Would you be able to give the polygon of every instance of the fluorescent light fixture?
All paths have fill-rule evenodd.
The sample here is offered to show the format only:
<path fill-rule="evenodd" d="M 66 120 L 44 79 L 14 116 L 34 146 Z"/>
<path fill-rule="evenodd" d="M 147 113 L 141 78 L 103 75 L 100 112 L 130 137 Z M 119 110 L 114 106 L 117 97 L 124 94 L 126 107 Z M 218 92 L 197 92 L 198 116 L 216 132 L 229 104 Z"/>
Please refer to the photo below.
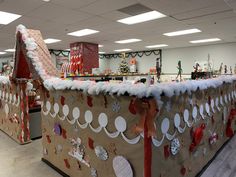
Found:
<path fill-rule="evenodd" d="M 154 45 L 144 46 L 147 48 L 156 48 L 167 47 L 169 45 L 165 44 L 156 44 L 158 45 Z"/>
<path fill-rule="evenodd" d="M 56 42 L 60 42 L 62 40 L 57 39 L 49 38 L 47 39 L 46 39 L 43 41 L 47 44 L 56 43 Z"/>
<path fill-rule="evenodd" d="M 9 52 L 15 52 L 15 49 L 7 49 L 4 51 Z"/>
<path fill-rule="evenodd" d="M 204 39 L 198 40 L 190 41 L 190 43 L 203 43 L 210 42 L 221 41 L 221 39 L 217 38 L 212 38 L 208 39 Z"/>
<path fill-rule="evenodd" d="M 123 44 L 128 43 L 132 43 L 142 41 L 141 39 L 127 39 L 125 40 L 115 41 L 115 43 Z"/>
<path fill-rule="evenodd" d="M 0 55 L 6 54 L 6 52 L 0 52 Z"/>
<path fill-rule="evenodd" d="M 130 25 L 140 23 L 147 21 L 155 20 L 156 19 L 165 17 L 167 16 L 157 11 L 151 11 L 149 12 L 148 12 L 140 14 L 126 18 L 118 20 L 116 21 L 118 22 Z"/>
<path fill-rule="evenodd" d="M 69 33 L 67 33 L 67 35 L 76 36 L 78 37 L 83 36 L 94 34 L 99 32 L 100 31 L 89 29 L 82 29 L 84 30 L 80 30 Z"/>
<path fill-rule="evenodd" d="M 169 36 L 177 36 L 191 34 L 201 32 L 201 30 L 194 28 L 195 29 L 191 29 L 178 31 L 173 32 L 165 33 L 162 35 Z"/>
<path fill-rule="evenodd" d="M 0 24 L 6 25 L 12 22 L 21 17 L 21 15 L 11 13 L 0 11 Z"/>
<path fill-rule="evenodd" d="M 65 49 L 65 51 L 70 51 L 69 47 L 68 49 Z"/>
<path fill-rule="evenodd" d="M 100 43 L 98 46 L 99 48 L 104 47 L 104 45 L 100 45 Z"/>
<path fill-rule="evenodd" d="M 105 52 L 100 51 L 99 54 L 105 54 Z"/>
<path fill-rule="evenodd" d="M 131 49 L 117 49 L 113 51 L 117 52 L 120 52 L 131 51 Z"/>

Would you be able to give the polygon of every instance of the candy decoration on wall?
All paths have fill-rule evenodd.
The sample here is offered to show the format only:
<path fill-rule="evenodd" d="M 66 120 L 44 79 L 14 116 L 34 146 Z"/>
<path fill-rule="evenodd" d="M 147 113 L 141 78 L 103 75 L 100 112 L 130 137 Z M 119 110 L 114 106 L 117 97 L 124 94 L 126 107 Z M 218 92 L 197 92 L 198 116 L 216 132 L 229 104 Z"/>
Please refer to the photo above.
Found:
<path fill-rule="evenodd" d="M 88 145 L 90 149 L 94 150 L 94 140 L 92 138 L 88 137 Z"/>
<path fill-rule="evenodd" d="M 63 138 L 66 139 L 67 139 L 67 134 L 65 133 L 67 133 L 65 129 L 62 129 L 62 133 L 61 133 Z"/>
<path fill-rule="evenodd" d="M 133 177 L 133 173 L 130 163 L 122 156 L 116 156 L 113 160 L 113 167 L 116 177 Z"/>
<path fill-rule="evenodd" d="M 211 145 L 217 142 L 218 138 L 218 134 L 215 132 L 210 134 L 212 135 L 209 137 L 209 144 Z"/>
<path fill-rule="evenodd" d="M 61 105 L 65 105 L 65 97 L 63 96 L 61 96 L 60 103 L 61 101 Z"/>
<path fill-rule="evenodd" d="M 112 104 L 112 108 L 113 112 L 114 112 L 118 113 L 121 107 L 119 102 L 118 101 L 114 101 Z"/>
<path fill-rule="evenodd" d="M 48 135 L 46 135 L 47 142 L 50 144 L 51 142 L 50 136 Z"/>
<path fill-rule="evenodd" d="M 91 168 L 91 176 L 93 177 L 97 177 L 97 170 L 95 168 Z"/>
<path fill-rule="evenodd" d="M 54 129 L 53 129 L 55 134 L 59 136 L 62 134 L 62 129 L 60 124 L 56 123 L 54 125 Z"/>
<path fill-rule="evenodd" d="M 193 136 L 192 138 L 192 142 L 189 148 L 189 151 L 192 152 L 195 150 L 195 149 L 200 143 L 203 137 L 203 132 L 204 134 L 203 130 L 205 129 L 205 125 L 204 123 L 199 126 L 201 127 L 196 128 L 192 135 Z"/>
<path fill-rule="evenodd" d="M 176 138 L 172 140 L 171 143 L 171 151 L 172 155 L 175 155 L 179 152 L 180 148 L 180 143 L 178 138 Z"/>
<path fill-rule="evenodd" d="M 232 137 L 234 134 L 234 132 L 231 125 L 232 125 L 232 122 L 234 118 L 236 115 L 236 109 L 231 109 L 230 114 L 228 118 L 228 121 L 226 127 L 226 136 L 228 137 Z"/>
<path fill-rule="evenodd" d="M 71 143 L 73 146 L 73 147 L 68 153 L 68 154 L 76 159 L 80 162 L 84 164 L 88 167 L 90 168 L 90 165 L 88 161 L 84 159 L 86 158 L 85 157 L 84 146 L 80 143 L 82 143 L 80 138 L 77 138 L 77 140 L 71 139 Z"/>
<path fill-rule="evenodd" d="M 89 107 L 93 107 L 93 98 L 91 96 L 87 96 L 87 104 Z"/>
<path fill-rule="evenodd" d="M 182 165 L 180 172 L 182 176 L 185 176 L 186 172 L 186 168 L 183 166 Z"/>
<path fill-rule="evenodd" d="M 169 145 L 165 145 L 164 148 L 164 156 L 166 160 L 170 155 L 170 150 Z"/>
<path fill-rule="evenodd" d="M 43 148 L 43 153 L 44 155 L 48 155 L 48 150 L 45 148 Z"/>
<path fill-rule="evenodd" d="M 70 165 L 68 159 L 64 159 L 64 163 L 66 167 L 66 168 L 70 169 Z"/>
<path fill-rule="evenodd" d="M 134 102 L 135 104 L 135 99 L 137 98 L 133 98 L 133 100 L 132 98 L 129 105 L 129 109 L 130 113 L 134 114 L 135 116 L 136 113 L 135 106 Z"/>
<path fill-rule="evenodd" d="M 108 155 L 106 150 L 101 146 L 96 146 L 94 150 L 95 150 L 95 153 L 96 155 L 99 159 L 104 161 L 108 159 Z"/>

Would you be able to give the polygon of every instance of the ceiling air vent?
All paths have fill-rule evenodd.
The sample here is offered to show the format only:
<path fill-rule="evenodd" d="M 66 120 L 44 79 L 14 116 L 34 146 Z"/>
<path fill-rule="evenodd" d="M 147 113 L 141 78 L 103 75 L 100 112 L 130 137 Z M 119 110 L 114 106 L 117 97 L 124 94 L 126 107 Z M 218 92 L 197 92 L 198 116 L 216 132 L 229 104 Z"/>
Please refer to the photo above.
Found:
<path fill-rule="evenodd" d="M 132 16 L 148 12 L 152 11 L 153 10 L 143 5 L 138 3 L 139 4 L 133 4 L 135 5 L 128 6 L 124 8 L 118 9 L 118 11 Z"/>

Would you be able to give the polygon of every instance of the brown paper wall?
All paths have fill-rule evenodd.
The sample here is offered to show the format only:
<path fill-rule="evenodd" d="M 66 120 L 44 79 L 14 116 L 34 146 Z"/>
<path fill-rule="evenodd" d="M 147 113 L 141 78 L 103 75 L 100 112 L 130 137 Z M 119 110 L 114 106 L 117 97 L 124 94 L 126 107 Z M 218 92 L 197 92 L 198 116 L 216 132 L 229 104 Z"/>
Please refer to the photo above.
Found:
<path fill-rule="evenodd" d="M 42 112 L 44 158 L 67 174 L 73 177 L 84 177 L 91 176 L 91 168 L 97 169 L 97 177 L 116 177 L 113 167 L 113 159 L 117 156 L 122 156 L 127 159 L 131 166 L 135 177 L 142 177 L 144 168 L 144 145 L 142 136 L 137 144 L 130 144 L 121 136 L 121 132 L 117 138 L 110 138 L 103 129 L 99 133 L 95 133 L 89 126 L 81 129 L 76 120 L 75 124 L 70 124 L 68 120 L 73 120 L 73 108 L 76 107 L 81 111 L 78 120 L 80 124 L 86 124 L 85 113 L 88 109 L 91 111 L 93 118 L 91 122 L 91 127 L 96 128 L 100 125 L 98 119 L 100 113 L 105 113 L 108 118 L 108 124 L 106 127 L 109 132 L 116 132 L 117 128 L 114 124 L 118 116 L 122 116 L 127 124 L 127 128 L 124 134 L 128 139 L 132 139 L 138 136 L 133 130 L 134 126 L 139 122 L 139 115 L 133 115 L 129 110 L 129 106 L 130 102 L 133 97 L 125 96 L 112 96 L 108 95 L 88 96 L 81 92 L 69 90 L 71 91 L 54 91 L 50 92 L 50 96 L 44 100 L 43 112 L 47 112 L 47 108 L 46 104 L 50 103 L 51 107 L 47 115 Z M 235 83 L 231 84 L 226 84 L 219 88 L 213 88 L 203 91 L 198 90 L 190 95 L 186 93 L 170 98 L 162 96 L 162 100 L 164 103 L 160 112 L 156 119 L 157 139 L 159 141 L 165 136 L 164 140 L 159 147 L 152 145 L 152 177 L 194 176 L 199 172 L 228 138 L 225 134 L 226 130 L 227 121 L 231 109 L 235 108 Z M 75 139 L 81 138 L 81 145 L 84 152 L 84 158 L 92 167 L 88 167 L 78 160 L 68 154 L 73 147 L 70 139 Z M 165 118 L 169 119 L 169 125 L 168 134 L 172 135 L 176 132 L 175 138 L 179 139 L 180 144 L 179 151 L 175 156 L 171 152 L 171 142 L 174 140 L 168 140 L 162 131 L 162 125 Z M 198 145 L 194 148 L 193 152 L 188 151 L 193 139 L 193 132 L 202 125 L 204 123 L 203 137 Z M 104 161 L 99 159 L 96 155 L 94 150 L 89 147 L 89 139 L 93 141 L 94 148 L 99 144 L 107 151 L 108 159 Z M 215 113 L 212 112 L 211 103 L 210 106 L 211 116 L 207 115 L 205 104 L 213 99 L 215 103 L 217 96 L 220 100 L 221 95 L 223 99 L 223 105 L 219 104 L 220 112 L 214 105 Z M 176 113 L 180 113 L 180 127 L 187 126 L 183 133 L 180 133 L 175 126 L 174 119 Z M 192 126 L 188 127 L 183 117 L 184 110 L 189 110 L 189 122 L 194 122 Z M 63 105 L 68 105 L 69 109 L 69 114 L 65 120 L 60 119 L 63 115 Z M 63 134 L 57 135 L 54 129 L 55 124 L 60 124 Z M 219 138 L 211 145 L 208 140 L 214 132 Z M 56 102 L 59 106 L 59 112 L 53 119 L 54 110 L 53 106 Z M 204 111 L 205 119 L 201 118 L 199 110 L 201 104 L 204 105 Z M 192 112 L 195 105 L 197 109 L 197 119 L 193 121 Z M 112 108 L 116 103 L 120 108 L 116 113 Z M 224 95 L 227 95 L 228 103 L 224 100 Z M 234 129 L 234 122 L 231 127 Z M 227 110 L 226 115 L 223 110 Z M 194 103 L 191 106 L 190 102 Z"/>

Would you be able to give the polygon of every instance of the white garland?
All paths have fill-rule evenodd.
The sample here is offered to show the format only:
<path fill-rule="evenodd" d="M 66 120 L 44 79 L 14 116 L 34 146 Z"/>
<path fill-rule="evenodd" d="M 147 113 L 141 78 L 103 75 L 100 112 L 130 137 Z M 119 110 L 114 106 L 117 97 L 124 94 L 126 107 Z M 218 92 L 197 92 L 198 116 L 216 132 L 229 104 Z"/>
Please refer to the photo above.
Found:
<path fill-rule="evenodd" d="M 190 95 L 198 89 L 203 90 L 210 88 L 216 88 L 220 86 L 224 83 L 231 83 L 236 80 L 236 76 L 219 76 L 221 77 L 211 79 L 203 80 L 191 80 L 178 83 L 174 82 L 163 83 L 147 86 L 141 83 L 137 84 L 132 84 L 128 82 L 118 83 L 99 82 L 97 83 L 93 81 L 64 80 L 59 78 L 54 78 L 48 79 L 44 81 L 44 86 L 49 90 L 63 90 L 67 89 L 76 90 L 80 90 L 91 95 L 97 95 L 101 93 L 116 94 L 119 96 L 127 93 L 132 96 L 136 96 L 140 98 L 152 96 L 155 97 L 159 104 L 159 106 L 162 105 L 161 94 L 163 93 L 169 98 L 175 95 L 179 95 L 186 92 Z"/>

